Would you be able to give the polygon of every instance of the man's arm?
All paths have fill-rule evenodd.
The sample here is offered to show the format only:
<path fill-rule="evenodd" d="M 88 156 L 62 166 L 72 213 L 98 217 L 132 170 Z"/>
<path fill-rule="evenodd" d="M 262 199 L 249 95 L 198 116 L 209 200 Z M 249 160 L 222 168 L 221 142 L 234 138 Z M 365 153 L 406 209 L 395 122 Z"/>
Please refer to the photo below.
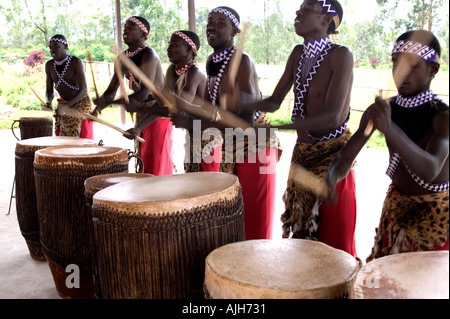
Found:
<path fill-rule="evenodd" d="M 46 103 L 48 108 L 52 108 L 52 102 L 54 98 L 54 83 L 51 74 L 51 70 L 52 66 L 51 66 L 50 62 L 47 62 L 45 66 L 46 78 Z"/>

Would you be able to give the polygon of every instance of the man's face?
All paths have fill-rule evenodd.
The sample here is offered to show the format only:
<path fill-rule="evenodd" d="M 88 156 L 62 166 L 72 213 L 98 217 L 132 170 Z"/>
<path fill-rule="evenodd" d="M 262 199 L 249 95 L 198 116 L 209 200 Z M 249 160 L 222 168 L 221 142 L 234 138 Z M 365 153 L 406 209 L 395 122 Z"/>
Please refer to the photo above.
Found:
<path fill-rule="evenodd" d="M 214 48 L 219 47 L 233 40 L 236 33 L 235 27 L 232 23 L 230 19 L 224 15 L 219 13 L 211 13 L 208 18 L 206 30 L 207 35 L 207 39 L 210 46 Z"/>
<path fill-rule="evenodd" d="M 393 69 L 393 77 L 399 94 L 405 96 L 415 96 L 429 89 L 429 87 L 433 74 L 431 74 L 431 67 L 429 63 L 417 55 L 408 53 L 396 53 L 392 55 Z"/>
<path fill-rule="evenodd" d="M 141 41 L 144 39 L 145 41 L 145 36 L 144 32 L 140 29 L 138 25 L 137 25 L 131 21 L 127 21 L 124 27 L 123 36 L 124 43 L 129 44 Z"/>
<path fill-rule="evenodd" d="M 191 47 L 182 39 L 178 36 L 172 34 L 167 52 L 169 60 L 172 63 L 177 63 L 184 62 L 187 58 L 189 54 L 191 51 Z"/>
<path fill-rule="evenodd" d="M 295 26 L 296 32 L 299 36 L 303 36 L 309 33 L 314 32 L 321 31 L 323 28 L 323 19 L 326 14 L 321 4 L 316 0 L 305 0 L 302 4 L 299 10 L 296 12 L 297 16 L 295 20 Z"/>
<path fill-rule="evenodd" d="M 51 41 L 49 44 L 49 48 L 51 56 L 56 60 L 58 61 L 62 60 L 66 57 L 67 45 L 64 44 L 56 41 Z"/>

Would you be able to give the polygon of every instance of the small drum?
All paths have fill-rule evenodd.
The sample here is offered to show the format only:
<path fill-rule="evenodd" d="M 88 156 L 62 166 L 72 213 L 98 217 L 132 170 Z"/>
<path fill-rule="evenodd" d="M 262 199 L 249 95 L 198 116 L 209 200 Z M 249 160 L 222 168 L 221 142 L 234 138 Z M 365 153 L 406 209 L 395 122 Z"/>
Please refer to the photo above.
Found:
<path fill-rule="evenodd" d="M 92 220 L 92 212 L 93 196 L 98 192 L 104 189 L 114 185 L 139 179 L 153 177 L 153 175 L 145 174 L 119 173 L 121 174 L 109 174 L 96 176 L 88 178 L 84 183 L 85 189 L 86 205 L 87 213 L 89 220 Z M 93 239 L 93 228 L 89 227 L 91 241 L 92 263 L 93 270 L 94 274 L 94 282 L 96 293 L 97 298 L 102 298 L 101 292 L 99 284 L 98 272 L 97 263 L 97 257 L 95 251 L 95 247 Z"/>
<path fill-rule="evenodd" d="M 34 162 L 37 202 L 40 232 L 40 238 L 44 254 L 49 265 L 58 294 L 64 298 L 95 298 L 94 290 L 89 231 L 92 222 L 87 215 L 84 183 L 87 178 L 98 175 L 128 172 L 129 159 L 127 150 L 113 147 L 54 147 L 36 151 Z"/>
<path fill-rule="evenodd" d="M 34 168 L 33 164 L 36 151 L 50 147 L 61 146 L 65 145 L 70 146 L 96 146 L 95 142 L 90 140 L 66 137 L 40 137 L 23 140 L 16 143 L 15 156 L 16 199 L 16 208 L 19 227 L 28 247 L 31 257 L 36 260 L 45 261 L 45 258 L 42 249 L 39 236 L 39 229 L 38 216 L 36 202 L 36 192 L 34 176 Z"/>
<path fill-rule="evenodd" d="M 111 299 L 202 299 L 205 262 L 206 256 L 215 249 L 229 243 L 245 240 L 245 230 L 241 187 L 236 176 L 222 173 L 210 173 L 205 172 L 179 175 L 154 177 L 115 185 L 99 192 L 94 196 L 93 205 L 94 236 L 95 240 L 101 289 L 104 298 Z"/>
<path fill-rule="evenodd" d="M 335 249 L 319 242 L 296 239 L 287 239 L 283 240 L 257 240 L 231 244 L 217 249 L 206 257 L 205 282 L 205 297 L 209 299 L 330 299 L 347 298 L 350 293 L 359 268 L 359 262 L 352 256 L 343 251 Z"/>
<path fill-rule="evenodd" d="M 19 140 L 15 134 L 13 129 L 16 122 L 19 122 L 21 140 L 49 136 L 53 136 L 53 119 L 50 117 L 21 117 L 20 120 L 15 120 L 12 125 L 11 128 L 14 136 Z"/>
<path fill-rule="evenodd" d="M 449 251 L 431 251 L 429 252 L 417 252 L 397 254 L 377 259 L 365 265 L 358 274 L 355 283 L 353 299 L 449 299 Z"/>

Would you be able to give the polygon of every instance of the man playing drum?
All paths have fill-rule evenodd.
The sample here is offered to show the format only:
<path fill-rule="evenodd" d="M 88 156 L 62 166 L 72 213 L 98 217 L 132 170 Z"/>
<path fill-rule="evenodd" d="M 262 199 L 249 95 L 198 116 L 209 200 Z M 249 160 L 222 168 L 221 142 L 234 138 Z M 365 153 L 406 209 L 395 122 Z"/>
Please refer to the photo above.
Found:
<path fill-rule="evenodd" d="M 353 79 L 353 55 L 347 47 L 333 44 L 328 36 L 335 33 L 342 20 L 343 12 L 341 5 L 335 0 L 305 0 L 296 14 L 295 27 L 296 33 L 304 39 L 304 44 L 296 46 L 288 59 L 285 71 L 271 96 L 261 102 L 242 106 L 245 109 L 255 109 L 266 112 L 274 112 L 279 109 L 289 90 L 294 84 L 295 102 L 292 118 L 293 124 L 277 127 L 279 129 L 297 130 L 298 139 L 293 152 L 292 166 L 300 165 L 320 178 L 324 177 L 331 162 L 351 137 L 351 133 L 347 128 L 350 112 L 350 98 Z M 351 172 L 337 187 L 340 196 L 337 204 L 320 204 L 317 194 L 299 183 L 294 179 L 290 179 L 284 197 L 286 208 L 282 217 L 284 237 L 317 240 L 356 256 L 355 239 L 356 205 L 354 173 Z"/>
<path fill-rule="evenodd" d="M 397 96 L 387 101 L 379 96 L 364 114 L 359 128 L 342 152 L 333 162 L 327 175 L 326 180 L 332 191 L 338 181 L 345 177 L 354 159 L 376 128 L 384 134 L 389 150 L 391 159 L 387 173 L 392 180 L 384 205 L 372 252 L 367 261 L 393 254 L 416 251 L 449 250 L 449 107 L 430 90 L 431 81 L 440 69 L 439 58 L 441 49 L 437 38 L 430 32 L 423 30 L 409 31 L 399 37 L 394 46 L 392 55 L 393 67 L 393 75 L 398 92 Z M 337 196 L 331 193 L 330 198 Z"/>
<path fill-rule="evenodd" d="M 137 143 L 137 151 L 144 163 L 144 173 L 151 174 L 157 176 L 173 174 L 172 136 L 173 128 L 169 118 L 161 118 L 148 125 L 142 132 L 142 137 L 146 142 L 141 144 Z M 124 29 L 123 36 L 124 43 L 128 45 L 128 49 L 122 53 L 134 62 L 140 69 L 154 84 L 158 88 L 162 88 L 164 84 L 164 75 L 159 57 L 155 51 L 145 44 L 149 34 L 150 26 L 148 21 L 142 17 L 133 16 L 127 19 Z M 149 106 L 153 105 L 154 99 L 152 93 L 144 84 L 137 80 L 131 71 L 121 68 L 123 73 L 129 81 L 129 88 L 135 93 L 128 95 L 129 103 L 127 106 L 124 97 L 114 101 L 115 96 L 122 80 L 116 72 L 110 82 L 109 86 L 104 93 L 98 100 L 93 100 L 96 105 L 93 115 L 96 116 L 105 108 L 112 104 L 118 104 L 125 105 L 128 111 L 133 112 L 141 107 L 144 112 L 139 111 L 137 114 L 136 123 L 139 123 Z"/>
<path fill-rule="evenodd" d="M 79 137 L 84 138 L 93 139 L 93 123 L 83 118 L 82 113 L 91 112 L 92 104 L 88 94 L 83 62 L 79 58 L 67 54 L 68 47 L 68 43 L 66 39 L 63 35 L 55 35 L 50 39 L 49 44 L 50 53 L 54 59 L 47 62 L 45 67 L 46 73 L 46 102 L 48 110 L 52 110 L 52 103 L 54 96 L 54 89 L 59 93 L 58 106 L 56 110 L 56 118 L 55 131 L 57 136 Z M 66 112 L 67 108 L 73 109 L 82 114 L 73 114 Z"/>

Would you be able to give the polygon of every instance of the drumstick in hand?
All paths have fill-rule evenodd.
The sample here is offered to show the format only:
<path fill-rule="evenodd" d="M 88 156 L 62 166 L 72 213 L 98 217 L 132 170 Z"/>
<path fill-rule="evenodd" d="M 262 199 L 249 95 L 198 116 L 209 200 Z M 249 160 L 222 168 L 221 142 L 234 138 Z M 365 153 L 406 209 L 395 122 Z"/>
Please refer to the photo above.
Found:
<path fill-rule="evenodd" d="M 44 107 L 47 107 L 47 105 L 40 97 L 32 87 L 30 86 L 31 91 L 32 91 L 38 100 L 42 103 Z"/>
<path fill-rule="evenodd" d="M 299 165 L 293 165 L 290 170 L 289 176 L 289 180 L 291 180 L 302 186 L 311 190 L 315 194 L 319 197 L 326 197 L 328 194 L 328 185 L 319 177 L 312 172 Z"/>
<path fill-rule="evenodd" d="M 90 52 L 88 50 L 87 55 L 88 60 L 90 67 L 91 73 L 93 81 L 94 89 L 96 96 L 97 101 L 99 98 L 99 96 L 96 84 L 94 71 L 93 66 L 92 57 Z"/>
<path fill-rule="evenodd" d="M 178 113 L 178 111 L 175 106 L 173 106 L 167 98 L 162 94 L 160 89 L 157 88 L 153 82 L 149 79 L 145 73 L 136 66 L 127 56 L 123 55 L 119 55 L 119 58 L 125 67 L 133 73 L 135 77 L 139 79 L 152 93 L 154 95 L 161 99 L 168 108 L 171 113 Z"/>
<path fill-rule="evenodd" d="M 240 36 L 238 45 L 232 58 L 230 63 L 228 77 L 229 75 L 229 81 L 230 89 L 234 88 L 236 81 L 237 74 L 242 60 L 244 46 L 247 34 L 249 30 L 250 26 L 250 22 L 245 22 L 242 33 Z M 222 94 L 220 104 L 222 110 L 227 110 L 227 94 Z"/>
<path fill-rule="evenodd" d="M 117 75 L 121 90 L 124 100 L 126 104 L 129 104 L 129 99 L 124 82 L 123 78 L 123 74 L 121 64 L 119 58 L 116 58 L 114 64 L 116 75 Z"/>

